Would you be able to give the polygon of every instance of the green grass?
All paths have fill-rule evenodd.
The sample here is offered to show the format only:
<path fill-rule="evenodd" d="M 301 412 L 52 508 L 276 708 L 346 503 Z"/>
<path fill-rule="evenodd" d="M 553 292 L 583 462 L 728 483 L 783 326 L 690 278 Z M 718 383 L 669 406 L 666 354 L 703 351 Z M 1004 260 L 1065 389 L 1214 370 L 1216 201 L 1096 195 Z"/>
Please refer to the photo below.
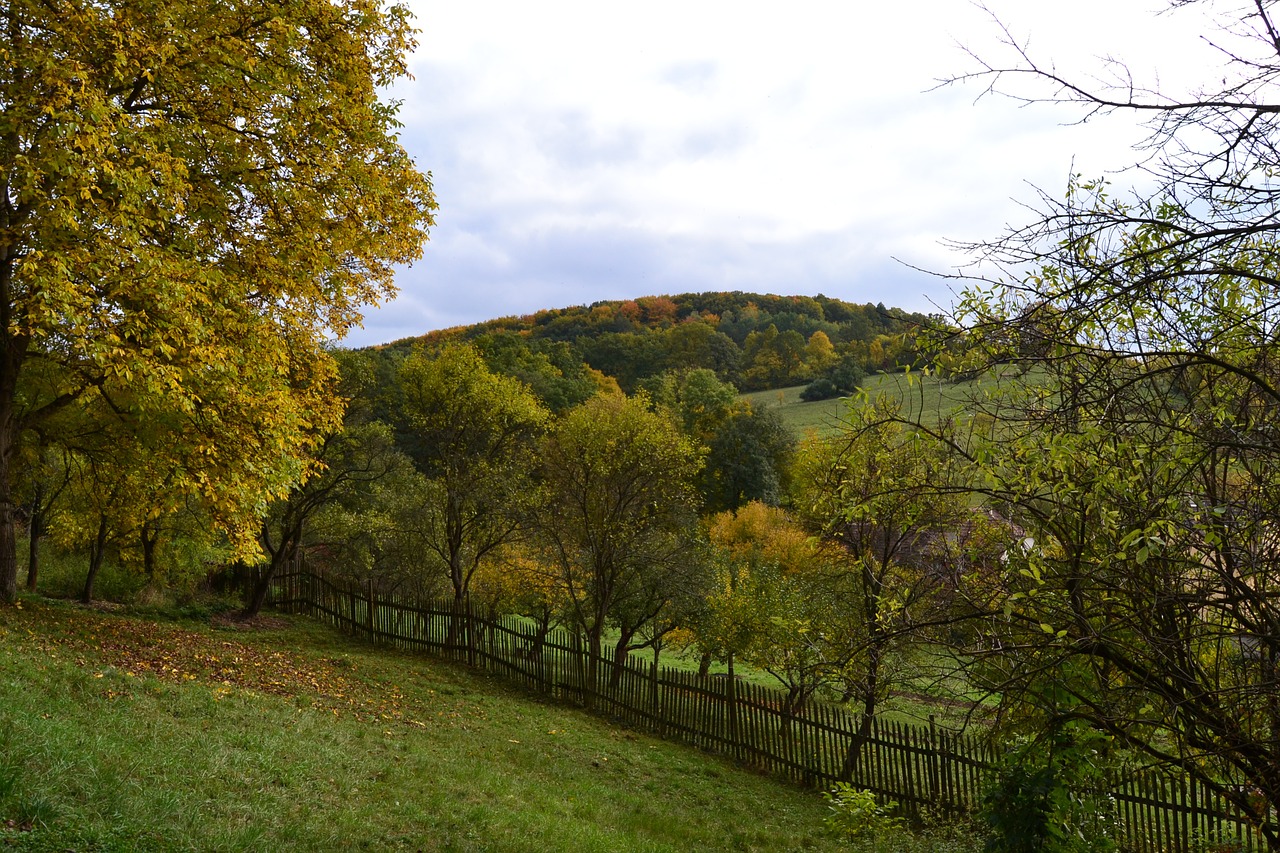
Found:
<path fill-rule="evenodd" d="M 241 632 L 194 621 L 151 621 L 28 598 L 22 607 L 0 611 L 0 845 L 17 850 L 435 850 L 443 851 L 975 850 L 973 843 L 901 835 L 851 846 L 824 828 L 825 805 L 815 794 L 764 778 L 695 751 L 614 727 L 574 709 L 544 704 L 468 671 L 424 658 L 364 647 L 314 623 L 288 617 L 268 629 Z"/>
<path fill-rule="evenodd" d="M 788 427 L 800 438 L 813 431 L 820 435 L 837 430 L 848 407 L 862 399 L 872 401 L 883 395 L 901 403 L 903 416 L 932 427 L 948 416 L 963 414 L 971 409 L 971 401 L 993 389 L 1004 377 L 989 376 L 965 382 L 954 382 L 915 372 L 909 373 L 878 373 L 867 377 L 861 385 L 866 397 L 842 398 L 805 403 L 800 398 L 804 385 L 742 394 L 753 406 L 774 408 Z"/>
<path fill-rule="evenodd" d="M 799 438 L 811 432 L 820 434 L 834 430 L 838 425 L 842 414 L 849 403 L 849 398 L 840 398 L 811 402 L 800 401 L 800 394 L 806 386 L 799 386 L 746 393 L 741 396 L 757 408 L 769 407 L 775 410 L 785 425 Z"/>

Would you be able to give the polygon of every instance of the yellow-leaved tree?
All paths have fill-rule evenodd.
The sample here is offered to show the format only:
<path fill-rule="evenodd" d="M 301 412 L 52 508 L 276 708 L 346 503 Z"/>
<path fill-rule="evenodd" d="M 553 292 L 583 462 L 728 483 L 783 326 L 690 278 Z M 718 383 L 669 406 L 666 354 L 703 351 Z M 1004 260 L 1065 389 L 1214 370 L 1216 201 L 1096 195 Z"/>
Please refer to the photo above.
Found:
<path fill-rule="evenodd" d="M 25 441 L 63 409 L 103 397 L 101 410 L 143 427 L 159 411 L 185 439 L 175 484 L 206 504 L 212 518 L 246 556 L 254 552 L 255 515 L 308 471 L 308 448 L 341 421 L 341 402 L 333 391 L 336 370 L 322 343 L 358 322 L 360 308 L 391 293 L 393 265 L 417 258 L 435 207 L 429 177 L 419 173 L 396 139 L 395 107 L 379 101 L 376 90 L 403 75 L 413 36 L 406 7 L 369 0 L 99 0 L 11 0 L 0 6 L 0 445 L 0 599 L 16 596 L 14 464 Z M 33 385 L 27 376 L 57 377 Z"/>

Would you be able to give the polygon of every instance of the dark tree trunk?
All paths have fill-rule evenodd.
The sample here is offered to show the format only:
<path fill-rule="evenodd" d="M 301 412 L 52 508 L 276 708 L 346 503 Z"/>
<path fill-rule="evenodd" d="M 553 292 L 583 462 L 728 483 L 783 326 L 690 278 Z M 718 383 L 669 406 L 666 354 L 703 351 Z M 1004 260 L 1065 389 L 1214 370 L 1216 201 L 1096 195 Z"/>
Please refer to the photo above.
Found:
<path fill-rule="evenodd" d="M 455 584 L 445 644 L 447 648 L 461 650 L 468 642 L 467 603 L 465 591 Z"/>
<path fill-rule="evenodd" d="M 100 521 L 96 538 L 90 550 L 90 564 L 81 597 L 81 603 L 90 604 L 92 600 L 95 581 L 104 559 L 108 528 L 108 520 L 106 514 L 100 515 Z"/>
<path fill-rule="evenodd" d="M 283 561 L 284 548 L 273 554 L 266 567 L 259 573 L 245 607 L 240 616 L 244 619 L 252 618 L 258 615 L 265 603 L 272 582 L 279 566 Z"/>
<path fill-rule="evenodd" d="M 588 701 L 593 702 L 599 688 L 599 667 L 602 656 L 602 626 L 598 624 L 591 627 L 588 633 L 587 678 L 588 690 Z"/>
<path fill-rule="evenodd" d="M 635 629 L 628 629 L 624 627 L 615 648 L 612 671 L 609 680 L 609 686 L 610 690 L 616 690 L 620 684 L 623 671 L 629 659 L 629 647 L 631 640 L 635 635 Z"/>
<path fill-rule="evenodd" d="M 17 600 L 17 564 L 16 547 L 17 537 L 15 508 L 12 495 L 11 476 L 14 434 L 12 405 L 14 389 L 7 375 L 9 365 L 5 364 L 0 370 L 0 601 L 11 604 Z"/>
<path fill-rule="evenodd" d="M 13 504 L 8 494 L 8 471 L 0 472 L 0 517 L 0 601 L 11 604 L 17 600 L 16 524 Z"/>
<path fill-rule="evenodd" d="M 868 663 L 867 678 L 863 685 L 862 694 L 862 712 L 858 728 L 850 742 L 842 767 L 842 778 L 851 782 L 859 766 L 862 755 L 869 740 L 877 708 L 877 696 L 879 688 L 878 674 L 880 658 L 880 650 L 874 646 L 870 650 Z"/>
<path fill-rule="evenodd" d="M 12 490 L 12 466 L 22 428 L 15 410 L 18 380 L 28 345 L 28 338 L 14 332 L 12 280 L 17 247 L 0 243 L 0 601 L 11 604 L 17 600 L 16 514 Z M 0 228 L 9 226 L 8 210 L 0 210 Z M 6 156 L 16 154 L 16 150 L 6 152 Z"/>
<path fill-rule="evenodd" d="M 282 566 L 290 559 L 296 557 L 301 547 L 303 529 L 302 522 L 297 520 L 289 522 L 287 515 L 278 547 L 272 549 L 269 523 L 264 521 L 260 537 L 260 541 L 270 558 L 265 569 L 259 572 L 240 618 L 247 619 L 257 616 L 265 604 L 272 582 Z"/>
<path fill-rule="evenodd" d="M 39 570 L 39 551 L 41 539 L 44 533 L 43 511 L 37 507 L 32 513 L 29 523 L 29 545 L 28 566 L 26 582 L 26 590 L 33 593 L 37 590 Z"/>
<path fill-rule="evenodd" d="M 140 536 L 140 543 L 142 551 L 144 573 L 148 580 L 154 580 L 156 566 L 155 553 L 160 535 L 159 530 L 152 527 L 148 524 L 144 524 L 141 529 Z"/>

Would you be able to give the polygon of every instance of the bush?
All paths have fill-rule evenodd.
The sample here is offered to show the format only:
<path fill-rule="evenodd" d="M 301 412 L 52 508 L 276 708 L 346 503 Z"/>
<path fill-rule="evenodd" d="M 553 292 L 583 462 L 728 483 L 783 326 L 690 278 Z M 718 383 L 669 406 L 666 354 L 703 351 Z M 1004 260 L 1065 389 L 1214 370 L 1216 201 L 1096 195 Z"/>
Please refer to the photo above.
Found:
<path fill-rule="evenodd" d="M 809 402 L 828 399 L 842 395 L 839 388 L 827 377 L 820 377 L 812 382 L 801 392 L 800 397 L 802 401 Z"/>
<path fill-rule="evenodd" d="M 1073 731 L 1064 727 L 1049 734 L 1044 740 L 1027 742 L 1011 750 L 984 802 L 982 817 L 991 832 L 985 848 L 986 853 L 1110 853 L 1117 848 L 1111 838 L 1115 804 L 1105 793 L 1097 793 L 1102 778 L 1101 757 L 1105 749 L 1104 737 L 1086 730 Z"/>
<path fill-rule="evenodd" d="M 882 805 L 877 803 L 874 795 L 870 791 L 857 789 L 848 783 L 836 783 L 832 790 L 823 794 L 831 812 L 826 819 L 826 824 L 834 831 L 850 839 L 868 836 L 874 838 L 886 833 L 898 831 L 903 827 L 902 819 L 891 814 L 898 804 L 891 800 Z"/>
<path fill-rule="evenodd" d="M 835 397 L 852 395 L 859 387 L 865 377 L 865 372 L 861 365 L 852 356 L 845 356 L 842 360 L 824 374 L 813 381 L 801 392 L 801 399 L 807 402 L 828 399 Z"/>

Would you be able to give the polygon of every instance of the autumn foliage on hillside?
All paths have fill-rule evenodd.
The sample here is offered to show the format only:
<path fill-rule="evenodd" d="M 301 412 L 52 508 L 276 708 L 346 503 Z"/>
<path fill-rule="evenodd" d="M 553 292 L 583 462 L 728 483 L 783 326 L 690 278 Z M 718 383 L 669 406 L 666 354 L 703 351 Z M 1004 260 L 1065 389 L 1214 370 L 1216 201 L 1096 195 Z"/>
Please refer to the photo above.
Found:
<path fill-rule="evenodd" d="M 563 370 L 567 359 L 584 362 L 587 367 L 614 379 L 629 393 L 645 379 L 673 369 L 706 368 L 744 392 L 808 383 L 854 364 L 861 373 L 898 368 L 916 363 L 915 335 L 932 318 L 879 304 L 859 305 L 824 296 L 780 296 L 727 291 L 646 297 L 543 310 L 530 315 L 505 317 L 398 341 L 385 347 L 392 351 L 438 346 L 448 341 L 471 340 L 487 351 L 510 352 L 515 337 L 521 347 L 543 356 Z"/>

